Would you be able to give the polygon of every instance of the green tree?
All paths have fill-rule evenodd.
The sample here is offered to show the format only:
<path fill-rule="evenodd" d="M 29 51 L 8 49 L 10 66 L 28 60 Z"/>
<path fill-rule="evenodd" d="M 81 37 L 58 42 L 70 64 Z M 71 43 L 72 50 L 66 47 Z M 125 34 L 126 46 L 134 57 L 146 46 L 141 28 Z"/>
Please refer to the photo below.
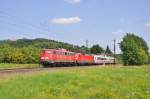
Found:
<path fill-rule="evenodd" d="M 108 45 L 107 46 L 105 52 L 105 54 L 109 54 L 112 55 L 113 54 Z"/>
<path fill-rule="evenodd" d="M 148 63 L 148 55 L 149 55 L 148 51 L 148 47 L 145 41 L 143 41 L 145 40 L 133 34 L 128 34 L 124 36 L 123 40 L 120 44 L 120 47 L 123 53 L 122 58 L 123 56 L 123 61 L 124 65 L 140 65 Z"/>
<path fill-rule="evenodd" d="M 25 63 L 25 55 L 23 54 L 21 49 L 17 48 L 13 48 L 11 51 L 11 63 L 19 63 L 17 64 Z"/>
<path fill-rule="evenodd" d="M 91 53 L 96 54 L 105 52 L 104 51 L 104 49 L 97 44 L 95 45 L 93 45 L 90 49 Z"/>

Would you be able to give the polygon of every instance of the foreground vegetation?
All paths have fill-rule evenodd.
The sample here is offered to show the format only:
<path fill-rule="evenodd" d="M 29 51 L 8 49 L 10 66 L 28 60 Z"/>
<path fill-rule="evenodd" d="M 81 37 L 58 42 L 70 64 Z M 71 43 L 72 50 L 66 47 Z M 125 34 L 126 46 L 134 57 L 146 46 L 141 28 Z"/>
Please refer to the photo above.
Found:
<path fill-rule="evenodd" d="M 55 69 L 51 71 L 43 72 L 36 74 L 30 73 L 32 74 L 20 75 L 16 76 L 0 79 L 0 99 L 149 99 L 150 95 L 150 66 L 144 66 L 142 67 L 103 67 L 105 68 L 99 67 L 85 67 L 75 68 Z"/>

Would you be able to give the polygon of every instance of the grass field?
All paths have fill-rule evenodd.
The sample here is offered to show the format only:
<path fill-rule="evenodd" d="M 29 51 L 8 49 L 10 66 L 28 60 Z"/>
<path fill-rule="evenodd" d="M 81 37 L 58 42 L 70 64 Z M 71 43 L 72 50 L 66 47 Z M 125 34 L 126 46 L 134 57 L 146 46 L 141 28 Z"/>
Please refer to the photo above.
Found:
<path fill-rule="evenodd" d="M 22 68 L 35 68 L 39 67 L 39 64 L 11 64 L 13 63 L 9 64 L 8 63 L 6 64 L 2 63 L 4 64 L 0 64 L 0 69 L 9 69 Z"/>
<path fill-rule="evenodd" d="M 23 75 L 25 74 L 16 75 L 12 77 L 2 78 L 0 78 L 0 99 L 150 99 L 150 66 L 145 66 L 141 67 L 89 67 L 85 67 L 66 69 L 58 69 L 51 71 L 43 72 L 36 74 L 35 73 Z"/>

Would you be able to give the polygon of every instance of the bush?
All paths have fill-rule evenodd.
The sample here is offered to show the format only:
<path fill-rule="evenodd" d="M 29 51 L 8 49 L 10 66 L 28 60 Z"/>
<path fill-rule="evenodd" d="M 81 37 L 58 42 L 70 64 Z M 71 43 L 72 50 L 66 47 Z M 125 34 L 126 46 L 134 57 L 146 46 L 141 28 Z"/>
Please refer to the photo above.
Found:
<path fill-rule="evenodd" d="M 148 62 L 149 56 L 148 47 L 146 43 L 143 38 L 141 38 L 133 34 L 128 34 L 122 39 L 124 40 L 120 43 L 120 47 L 123 53 L 123 61 L 124 65 L 138 65 L 147 64 Z"/>

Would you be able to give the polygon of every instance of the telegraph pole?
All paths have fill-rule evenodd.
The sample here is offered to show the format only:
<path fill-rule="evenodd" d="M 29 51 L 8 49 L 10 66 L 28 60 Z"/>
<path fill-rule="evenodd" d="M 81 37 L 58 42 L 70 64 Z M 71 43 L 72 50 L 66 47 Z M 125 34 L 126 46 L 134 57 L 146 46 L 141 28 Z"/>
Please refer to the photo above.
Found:
<path fill-rule="evenodd" d="M 86 40 L 86 46 L 87 50 L 86 48 L 86 53 L 88 53 L 88 50 L 89 42 L 90 41 Z"/>
<path fill-rule="evenodd" d="M 116 58 L 115 60 L 116 56 L 116 40 L 114 38 L 114 65 L 116 62 Z"/>

